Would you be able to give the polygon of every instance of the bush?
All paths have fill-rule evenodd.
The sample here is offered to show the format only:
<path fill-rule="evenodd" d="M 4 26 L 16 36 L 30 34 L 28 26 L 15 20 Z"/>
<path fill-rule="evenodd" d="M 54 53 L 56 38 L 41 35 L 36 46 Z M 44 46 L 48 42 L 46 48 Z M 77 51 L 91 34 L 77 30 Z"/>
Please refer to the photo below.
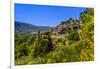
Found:
<path fill-rule="evenodd" d="M 68 33 L 68 38 L 67 36 L 68 40 L 77 41 L 79 40 L 79 34 L 75 31 L 73 30 L 69 30 Z"/>

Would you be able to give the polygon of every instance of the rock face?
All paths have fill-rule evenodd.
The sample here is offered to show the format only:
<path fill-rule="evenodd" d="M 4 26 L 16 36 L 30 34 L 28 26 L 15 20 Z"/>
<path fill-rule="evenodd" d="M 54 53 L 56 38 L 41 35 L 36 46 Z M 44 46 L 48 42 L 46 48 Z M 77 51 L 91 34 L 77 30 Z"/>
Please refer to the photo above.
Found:
<path fill-rule="evenodd" d="M 53 28 L 51 31 L 52 33 L 56 35 L 59 34 L 68 34 L 66 32 L 69 30 L 74 30 L 78 31 L 78 29 L 82 26 L 82 22 L 81 21 L 76 19 L 73 19 L 69 18 L 71 19 L 61 22 L 62 23 L 57 26 L 55 27 L 57 28 Z"/>

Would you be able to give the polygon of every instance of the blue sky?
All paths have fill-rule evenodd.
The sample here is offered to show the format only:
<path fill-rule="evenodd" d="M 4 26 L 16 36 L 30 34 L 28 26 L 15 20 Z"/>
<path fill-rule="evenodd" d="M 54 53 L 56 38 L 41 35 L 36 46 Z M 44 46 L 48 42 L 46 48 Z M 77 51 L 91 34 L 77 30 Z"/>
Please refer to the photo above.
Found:
<path fill-rule="evenodd" d="M 59 24 L 61 23 L 59 22 L 61 22 L 68 19 L 69 18 L 78 18 L 80 14 L 80 12 L 84 11 L 86 8 L 78 7 L 73 7 L 59 6 L 53 6 L 41 5 L 27 4 L 15 4 L 14 8 L 15 7 L 14 11 L 15 9 L 15 21 L 23 22 L 39 26 L 49 26 L 53 27 Z"/>

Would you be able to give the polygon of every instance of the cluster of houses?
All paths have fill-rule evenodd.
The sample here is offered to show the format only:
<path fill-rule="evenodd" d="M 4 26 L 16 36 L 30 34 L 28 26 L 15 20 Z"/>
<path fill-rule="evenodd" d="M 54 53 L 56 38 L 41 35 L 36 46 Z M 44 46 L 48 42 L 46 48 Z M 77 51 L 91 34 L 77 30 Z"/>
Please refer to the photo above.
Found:
<path fill-rule="evenodd" d="M 73 22 L 69 23 L 68 22 L 70 21 L 65 21 L 61 22 L 61 24 L 57 26 L 57 27 L 52 29 L 51 32 L 56 35 L 60 34 L 64 34 L 65 33 L 63 32 L 68 29 L 73 30 L 79 30 L 79 29 L 82 25 L 82 21 L 78 20 L 74 20 Z M 78 31 L 79 33 L 81 32 L 79 31 Z M 67 32 L 68 31 L 66 31 L 66 32 Z"/>

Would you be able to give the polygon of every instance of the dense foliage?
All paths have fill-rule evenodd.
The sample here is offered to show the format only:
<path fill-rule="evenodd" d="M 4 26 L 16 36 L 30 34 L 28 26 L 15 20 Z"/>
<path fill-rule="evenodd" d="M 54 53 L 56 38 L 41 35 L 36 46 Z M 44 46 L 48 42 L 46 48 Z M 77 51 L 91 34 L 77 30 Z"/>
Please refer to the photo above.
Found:
<path fill-rule="evenodd" d="M 35 33 L 28 34 L 30 33 L 25 34 L 25 33 L 16 32 L 15 35 L 15 63 L 16 65 L 33 64 L 37 64 L 54 63 L 71 62 L 88 61 L 93 61 L 94 59 L 94 10 L 93 8 L 89 8 L 80 14 L 80 19 L 78 20 L 70 18 L 67 21 L 63 22 L 55 28 L 52 30 L 47 32 L 43 32 L 39 31 L 38 32 L 34 34 Z"/>

